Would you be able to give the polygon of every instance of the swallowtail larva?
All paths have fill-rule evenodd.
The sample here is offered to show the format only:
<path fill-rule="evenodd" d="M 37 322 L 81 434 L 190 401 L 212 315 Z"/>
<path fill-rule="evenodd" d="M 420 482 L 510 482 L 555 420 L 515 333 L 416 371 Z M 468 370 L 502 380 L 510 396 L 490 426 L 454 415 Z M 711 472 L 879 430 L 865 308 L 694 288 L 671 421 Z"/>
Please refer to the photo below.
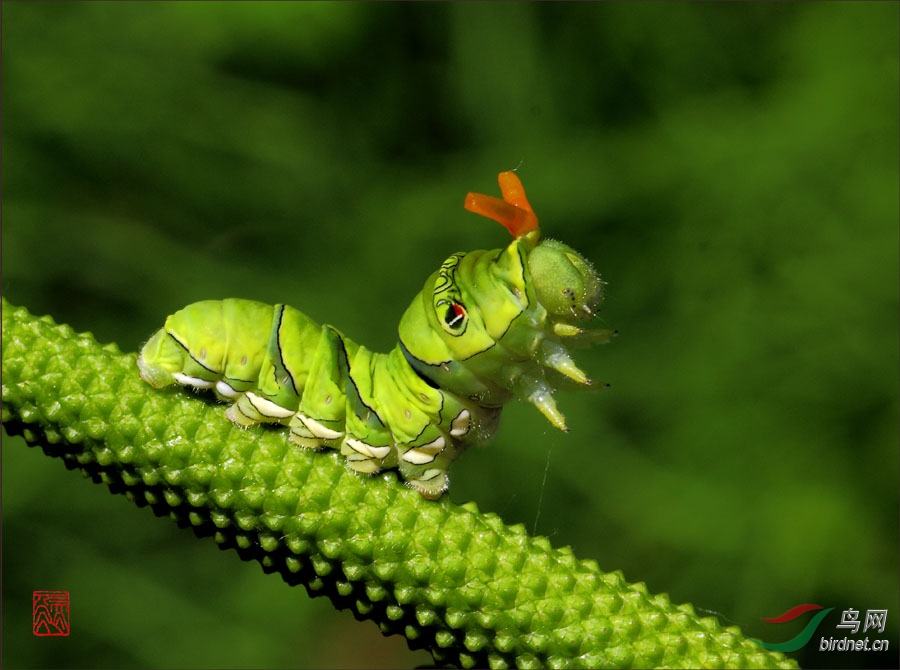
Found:
<path fill-rule="evenodd" d="M 502 406 L 515 396 L 534 404 L 556 428 L 568 430 L 553 397 L 556 384 L 565 379 L 583 387 L 592 383 L 570 357 L 568 347 L 608 341 L 613 333 L 607 329 L 587 328 L 602 300 L 603 281 L 586 258 L 559 241 L 540 239 L 540 227 L 517 175 L 508 171 L 498 175 L 503 199 L 470 192 L 465 201 L 465 208 L 501 223 L 514 237 L 506 248 L 453 254 L 430 276 L 401 319 L 398 344 L 389 353 L 375 353 L 355 343 L 330 326 L 321 326 L 291 306 L 236 299 L 195 302 L 172 315 L 144 346 L 137 360 L 142 378 L 157 389 L 174 384 L 213 391 L 219 399 L 231 403 L 225 415 L 240 427 L 269 422 L 288 426 L 290 440 L 301 448 L 338 448 L 352 469 L 363 474 L 397 467 L 405 481 L 427 498 L 437 499 L 448 489 L 448 466 L 469 446 L 488 440 L 496 431 Z"/>

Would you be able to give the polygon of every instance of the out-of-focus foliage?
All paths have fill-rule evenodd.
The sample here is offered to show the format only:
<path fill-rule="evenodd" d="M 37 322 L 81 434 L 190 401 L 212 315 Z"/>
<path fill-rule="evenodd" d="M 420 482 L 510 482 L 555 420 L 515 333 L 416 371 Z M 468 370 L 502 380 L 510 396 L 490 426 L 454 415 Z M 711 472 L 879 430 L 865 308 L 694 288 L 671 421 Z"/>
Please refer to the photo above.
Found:
<path fill-rule="evenodd" d="M 609 285 L 603 321 L 622 332 L 613 344 L 582 353 L 578 362 L 612 389 L 560 397 L 572 432 L 558 435 L 532 408 L 512 406 L 493 445 L 466 455 L 454 467 L 451 497 L 525 524 L 649 589 L 718 613 L 750 635 L 781 642 L 800 630 L 760 622 L 804 601 L 838 609 L 888 609 L 889 654 L 797 653 L 803 666 L 896 666 L 898 595 L 898 7 L 895 3 L 610 3 L 594 4 L 42 3 L 2 3 L 3 147 L 2 292 L 12 301 L 135 351 L 171 311 L 197 299 L 235 296 L 290 303 L 373 348 L 391 347 L 401 313 L 427 277 L 450 252 L 505 245 L 504 230 L 461 209 L 466 191 L 494 192 L 497 171 L 517 167 L 546 234 L 562 239 L 595 261 Z M 78 478 L 20 442 L 3 437 L 3 665 L 13 667 L 389 667 L 426 662 L 427 658 L 285 585 Z M 31 637 L 30 592 L 48 587 L 71 591 L 73 633 L 63 641 Z M 843 637 L 835 613 L 820 626 L 821 635 Z"/>

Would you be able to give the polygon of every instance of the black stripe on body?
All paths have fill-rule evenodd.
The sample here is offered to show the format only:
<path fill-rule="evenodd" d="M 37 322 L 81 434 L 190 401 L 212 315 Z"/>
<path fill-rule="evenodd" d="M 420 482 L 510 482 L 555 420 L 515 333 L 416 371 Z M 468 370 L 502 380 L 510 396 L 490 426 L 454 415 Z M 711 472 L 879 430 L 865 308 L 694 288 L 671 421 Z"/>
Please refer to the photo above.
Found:
<path fill-rule="evenodd" d="M 166 334 L 181 347 L 193 361 L 213 375 L 219 375 L 223 374 L 219 371 L 214 370 L 209 367 L 203 362 L 194 356 L 185 342 L 181 341 L 174 333 L 167 329 Z"/>
<path fill-rule="evenodd" d="M 496 345 L 505 337 L 512 327 L 514 323 L 528 311 L 531 306 L 528 300 L 528 287 L 531 282 L 530 278 L 527 274 L 527 261 L 524 250 L 519 244 L 516 248 L 521 270 L 520 276 L 522 284 L 525 288 L 524 293 L 519 297 L 506 281 L 500 282 L 505 290 L 513 297 L 520 306 L 518 314 L 510 320 L 503 332 L 496 338 L 492 338 Z M 501 257 L 506 251 L 506 249 L 499 249 L 488 262 L 491 263 L 497 263 Z M 491 349 L 494 345 L 491 346 L 470 356 L 463 360 L 467 360 Z M 475 262 L 480 262 L 486 258 L 483 256 Z M 481 322 L 484 323 L 483 317 Z"/>
<path fill-rule="evenodd" d="M 165 333 L 185 351 L 192 361 L 213 375 L 225 379 L 233 379 L 234 381 L 254 385 L 257 380 L 248 380 L 236 378 L 226 378 L 224 370 L 215 370 L 211 368 L 193 354 L 187 344 L 177 337 L 175 333 L 167 329 L 166 329 Z"/>
<path fill-rule="evenodd" d="M 438 391 L 440 398 L 440 406 L 438 410 L 436 425 L 440 428 L 442 427 L 446 418 L 445 413 L 445 396 L 450 396 L 460 405 L 472 414 L 472 410 L 468 407 L 462 397 L 450 391 L 440 388 L 440 386 L 417 368 L 413 361 L 418 360 L 408 350 L 401 339 L 399 345 L 406 362 L 415 374 L 430 387 Z M 420 438 L 432 423 L 430 420 L 422 429 L 415 439 L 416 440 Z M 458 440 L 458 437 L 450 435 L 448 439 L 452 442 Z M 450 418 L 451 423 L 456 417 Z M 428 416 L 429 412 L 423 412 Z M 446 429 L 449 435 L 450 429 Z"/>
<path fill-rule="evenodd" d="M 439 385 L 418 369 L 418 368 L 414 363 L 415 360 L 423 365 L 428 365 L 411 354 L 406 346 L 400 338 L 399 345 L 406 360 L 417 376 L 430 387 L 437 390 L 441 390 Z"/>
<path fill-rule="evenodd" d="M 274 351 L 277 351 L 278 356 L 277 361 L 272 358 L 274 380 L 279 387 L 285 384 L 281 380 L 286 378 L 293 392 L 298 398 L 298 403 L 302 394 L 285 362 L 285 354 L 281 344 L 281 339 L 282 335 L 281 330 L 284 319 L 284 315 L 286 307 L 284 304 L 275 305 L 276 312 L 273 316 L 273 325 L 270 338 L 269 348 L 270 354 L 273 350 L 273 339 L 274 341 Z"/>
<path fill-rule="evenodd" d="M 377 411 L 363 400 L 358 387 L 352 376 L 352 367 L 348 361 L 348 370 L 347 381 L 352 385 L 355 396 L 359 403 L 368 412 L 365 416 L 355 411 L 359 408 L 353 407 L 357 417 L 367 423 L 371 423 L 371 417 L 374 416 L 382 428 L 389 429 L 387 425 Z M 344 354 L 346 358 L 346 350 L 344 347 Z M 343 348 L 343 341 L 341 338 L 341 345 Z"/>
<path fill-rule="evenodd" d="M 527 297 L 527 291 L 530 280 L 526 275 L 527 260 L 520 244 L 516 249 L 521 269 L 521 281 L 526 290 L 522 296 L 517 296 L 515 292 L 511 289 L 510 284 L 504 281 L 500 282 L 505 290 L 513 297 L 520 306 L 519 312 L 510 320 L 501 334 L 496 338 L 492 337 L 494 344 L 462 360 L 468 360 L 473 357 L 490 350 L 504 338 L 508 334 L 516 320 L 523 316 L 528 310 L 530 306 Z M 493 258 L 489 259 L 489 263 L 497 263 L 501 257 L 506 251 L 506 249 L 501 249 L 496 252 Z M 486 257 L 483 257 L 477 260 L 479 262 Z M 483 317 L 481 322 L 484 323 Z"/>

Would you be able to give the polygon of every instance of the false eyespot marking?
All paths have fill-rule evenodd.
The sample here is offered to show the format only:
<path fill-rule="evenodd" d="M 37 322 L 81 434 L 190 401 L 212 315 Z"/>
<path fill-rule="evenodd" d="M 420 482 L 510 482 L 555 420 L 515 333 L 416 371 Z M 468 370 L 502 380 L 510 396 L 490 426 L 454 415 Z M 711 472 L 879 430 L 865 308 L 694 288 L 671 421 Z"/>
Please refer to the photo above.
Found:
<path fill-rule="evenodd" d="M 466 310 L 462 304 L 458 302 L 452 302 L 447 305 L 443 318 L 445 323 L 452 332 L 459 332 L 464 329 L 465 321 L 467 315 Z"/>
<path fill-rule="evenodd" d="M 467 311 L 461 300 L 462 296 L 457 281 L 457 272 L 460 262 L 465 254 L 454 254 L 441 265 L 434 287 L 433 301 L 435 313 L 438 317 L 445 332 L 455 336 L 465 332 L 467 325 Z"/>

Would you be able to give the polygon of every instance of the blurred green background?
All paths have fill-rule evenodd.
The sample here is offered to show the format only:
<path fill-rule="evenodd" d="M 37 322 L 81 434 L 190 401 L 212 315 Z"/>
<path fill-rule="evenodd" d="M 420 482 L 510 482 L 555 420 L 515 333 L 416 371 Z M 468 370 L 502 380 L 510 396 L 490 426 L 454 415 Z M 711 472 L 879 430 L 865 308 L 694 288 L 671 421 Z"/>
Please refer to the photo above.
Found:
<path fill-rule="evenodd" d="M 800 3 L 421 4 L 4 2 L 2 7 L 3 145 L 2 290 L 7 299 L 135 352 L 170 312 L 198 299 L 240 297 L 292 304 L 375 349 L 393 347 L 400 316 L 427 276 L 452 252 L 506 245 L 505 230 L 461 208 L 467 190 L 497 194 L 496 173 L 517 167 L 547 236 L 559 237 L 595 261 L 609 286 L 601 321 L 621 332 L 615 343 L 578 354 L 581 366 L 611 389 L 559 398 L 572 432 L 559 434 L 531 407 L 511 405 L 493 444 L 465 455 L 453 468 L 452 500 L 477 504 L 650 587 L 774 643 L 793 637 L 808 619 L 778 626 L 761 622 L 803 602 L 836 608 L 818 633 L 841 637 L 838 610 L 888 609 L 888 640 L 887 654 L 819 653 L 812 645 L 794 655 L 807 667 L 897 667 L 898 620 L 898 4 Z M 3 438 L 3 667 L 187 668 L 415 667 L 431 658 L 274 578 L 91 483 L 16 439 Z M 71 592 L 72 636 L 38 639 L 30 634 L 31 591 L 62 588 Z"/>

